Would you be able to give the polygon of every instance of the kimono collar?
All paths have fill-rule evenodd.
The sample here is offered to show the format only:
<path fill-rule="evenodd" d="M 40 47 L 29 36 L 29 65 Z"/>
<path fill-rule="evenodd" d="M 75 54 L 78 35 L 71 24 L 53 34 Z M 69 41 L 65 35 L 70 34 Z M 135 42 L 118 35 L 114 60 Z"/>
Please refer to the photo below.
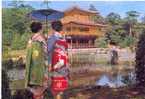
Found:
<path fill-rule="evenodd" d="M 31 41 L 37 41 L 41 42 L 46 43 L 45 37 L 43 35 L 38 33 L 39 34 L 34 34 L 31 39 L 33 40 Z"/>
<path fill-rule="evenodd" d="M 61 33 L 57 32 L 56 32 L 53 34 L 57 37 L 62 38 L 62 37 Z"/>

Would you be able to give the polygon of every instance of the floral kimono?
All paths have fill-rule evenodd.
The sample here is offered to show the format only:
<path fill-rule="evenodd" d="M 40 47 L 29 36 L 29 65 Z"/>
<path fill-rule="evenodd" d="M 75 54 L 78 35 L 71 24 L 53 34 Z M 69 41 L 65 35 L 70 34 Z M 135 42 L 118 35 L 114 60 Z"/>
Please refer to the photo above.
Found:
<path fill-rule="evenodd" d="M 44 38 L 41 34 L 34 34 L 30 40 L 29 39 L 27 51 L 26 62 L 26 72 L 25 83 L 25 87 L 28 88 L 30 86 L 39 86 L 44 87 L 44 83 L 46 82 L 47 84 L 46 80 L 45 75 L 47 75 L 47 63 L 46 65 L 47 57 L 44 55 L 47 55 L 47 45 Z"/>
<path fill-rule="evenodd" d="M 58 40 L 55 42 L 54 49 L 52 56 L 52 74 L 51 79 L 52 77 L 51 89 L 52 93 L 54 96 L 64 91 L 68 88 L 69 72 L 68 57 L 67 53 L 68 45 L 66 41 L 62 39 L 63 40 L 59 39 L 61 40 Z"/>

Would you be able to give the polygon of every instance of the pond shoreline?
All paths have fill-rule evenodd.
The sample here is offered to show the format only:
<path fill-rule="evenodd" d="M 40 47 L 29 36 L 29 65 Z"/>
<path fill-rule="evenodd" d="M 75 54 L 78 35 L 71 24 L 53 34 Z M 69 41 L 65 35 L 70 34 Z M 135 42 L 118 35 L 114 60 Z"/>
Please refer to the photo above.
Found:
<path fill-rule="evenodd" d="M 68 99 L 145 99 L 145 89 L 142 88 L 138 86 L 134 85 L 128 87 L 112 88 L 107 87 L 95 86 L 91 85 L 93 86 L 89 85 L 91 86 L 85 86 L 73 88 L 66 91 L 66 96 L 70 98 L 65 98 Z"/>
<path fill-rule="evenodd" d="M 99 79 L 100 76 L 104 74 L 111 75 L 112 75 L 112 74 L 114 71 L 119 72 L 124 72 L 124 74 L 129 71 L 131 71 L 135 68 L 132 66 L 126 66 L 122 68 L 121 67 L 123 66 L 111 66 L 113 67 L 109 66 L 93 66 L 91 69 L 91 66 L 87 66 L 82 68 L 80 67 L 71 68 L 70 73 L 70 74 L 72 85 L 70 86 L 74 87 L 82 85 L 85 85 L 94 84 L 95 81 Z M 15 81 L 10 82 L 11 86 L 11 89 L 17 89 L 19 86 L 19 88 L 21 87 L 23 88 L 24 81 L 22 80 L 25 78 L 20 78 L 21 81 L 22 79 L 21 83 L 22 81 L 22 84 L 19 84 L 19 79 L 15 80 Z M 18 74 L 14 74 L 18 77 L 19 74 L 20 77 L 24 77 L 25 73 L 24 71 L 23 73 L 21 69 L 21 72 L 12 71 L 14 72 L 12 73 L 20 73 Z M 11 75 L 11 77 L 15 77 L 13 76 Z M 87 79 L 89 80 L 86 80 Z"/>

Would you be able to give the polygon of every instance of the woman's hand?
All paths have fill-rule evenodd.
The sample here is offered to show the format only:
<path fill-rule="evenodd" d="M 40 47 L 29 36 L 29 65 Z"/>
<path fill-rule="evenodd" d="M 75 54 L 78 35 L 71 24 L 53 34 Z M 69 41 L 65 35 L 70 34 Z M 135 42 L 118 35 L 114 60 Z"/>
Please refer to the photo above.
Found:
<path fill-rule="evenodd" d="M 48 74 L 44 74 L 44 79 L 43 86 L 46 88 L 48 88 L 48 81 L 49 79 Z"/>
<path fill-rule="evenodd" d="M 28 43 L 27 47 L 30 48 L 32 45 L 32 40 L 29 40 Z"/>
<path fill-rule="evenodd" d="M 48 67 L 48 72 L 51 72 L 52 70 L 52 68 L 50 64 Z"/>

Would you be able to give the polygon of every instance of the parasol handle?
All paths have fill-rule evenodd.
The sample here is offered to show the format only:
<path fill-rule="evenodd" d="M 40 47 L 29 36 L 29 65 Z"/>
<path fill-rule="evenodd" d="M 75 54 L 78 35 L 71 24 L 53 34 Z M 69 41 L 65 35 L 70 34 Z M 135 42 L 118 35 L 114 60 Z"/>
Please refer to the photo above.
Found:
<path fill-rule="evenodd" d="M 46 21 L 45 19 L 46 27 L 46 31 L 48 37 L 48 22 L 47 17 L 49 16 L 46 16 Z"/>

